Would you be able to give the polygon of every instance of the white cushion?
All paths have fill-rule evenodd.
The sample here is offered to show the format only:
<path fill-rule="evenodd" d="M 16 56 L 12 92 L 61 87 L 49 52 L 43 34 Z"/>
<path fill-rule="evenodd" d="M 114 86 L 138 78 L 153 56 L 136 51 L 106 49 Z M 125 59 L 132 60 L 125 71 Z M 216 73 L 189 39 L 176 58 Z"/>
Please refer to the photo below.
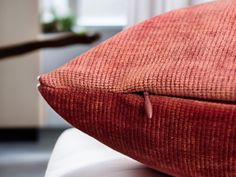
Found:
<path fill-rule="evenodd" d="M 164 175 L 146 167 L 140 163 L 132 159 L 113 150 L 99 142 L 93 138 L 87 135 L 76 129 L 72 128 L 65 131 L 59 138 L 55 146 L 52 154 L 47 168 L 45 177 L 145 177 L 168 177 Z"/>

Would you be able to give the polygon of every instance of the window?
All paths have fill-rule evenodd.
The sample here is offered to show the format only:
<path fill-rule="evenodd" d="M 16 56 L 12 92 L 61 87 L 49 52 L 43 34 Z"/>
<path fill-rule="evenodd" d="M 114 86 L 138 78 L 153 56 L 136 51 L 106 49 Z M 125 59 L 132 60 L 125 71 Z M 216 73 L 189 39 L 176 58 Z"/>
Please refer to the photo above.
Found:
<path fill-rule="evenodd" d="M 61 16 L 59 17 L 69 15 L 70 12 L 71 14 L 71 9 L 70 11 L 68 0 L 41 0 L 41 9 L 40 7 L 42 21 L 47 23 L 53 21 L 54 19 L 53 13 L 56 13 L 56 15 Z"/>
<path fill-rule="evenodd" d="M 126 0 L 81 0 L 79 4 L 78 5 L 78 11 L 80 14 L 78 20 L 78 24 L 84 26 L 125 26 L 127 23 L 127 15 L 128 1 Z"/>
<path fill-rule="evenodd" d="M 127 16 L 128 0 L 59 0 L 41 0 L 42 22 L 48 22 L 53 21 L 54 15 L 63 16 L 71 14 L 75 15 L 76 25 L 81 26 L 125 26 L 127 23 Z"/>

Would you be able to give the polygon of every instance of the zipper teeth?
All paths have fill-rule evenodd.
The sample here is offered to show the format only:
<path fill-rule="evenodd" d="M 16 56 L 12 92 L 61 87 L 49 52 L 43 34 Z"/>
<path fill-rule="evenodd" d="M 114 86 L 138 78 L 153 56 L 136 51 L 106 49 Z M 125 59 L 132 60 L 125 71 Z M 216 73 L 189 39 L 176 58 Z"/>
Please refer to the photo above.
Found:
<path fill-rule="evenodd" d="M 131 94 L 135 94 L 138 95 L 143 96 L 144 92 L 143 92 L 139 91 L 141 92 L 131 92 Z"/>
<path fill-rule="evenodd" d="M 178 96 L 168 95 L 154 94 L 150 94 L 148 91 L 150 97 L 151 96 L 160 96 L 172 98 L 181 99 L 196 101 L 201 101 L 203 102 L 220 104 L 235 105 L 236 107 L 236 101 L 225 101 L 221 100 L 207 99 L 200 98 L 188 97 Z M 144 94 L 144 92 L 140 92 L 142 91 L 138 92 L 132 92 L 129 94 L 135 94 L 141 96 L 145 95 Z"/>
<path fill-rule="evenodd" d="M 151 119 L 153 115 L 153 111 L 152 104 L 150 100 L 150 94 L 148 92 L 144 91 L 145 92 L 135 92 L 131 93 L 134 94 L 139 95 L 144 97 L 144 108 L 146 115 L 149 119 Z M 235 101 L 229 102 L 225 101 L 213 100 L 209 100 L 199 99 L 188 97 L 180 97 L 170 96 L 166 96 L 167 97 L 174 98 L 185 99 L 197 101 L 202 101 L 214 104 L 214 103 L 217 104 L 217 103 L 220 104 L 220 103 L 223 104 L 234 105 L 236 103 Z M 164 96 L 166 95 L 156 95 L 159 96 Z"/>

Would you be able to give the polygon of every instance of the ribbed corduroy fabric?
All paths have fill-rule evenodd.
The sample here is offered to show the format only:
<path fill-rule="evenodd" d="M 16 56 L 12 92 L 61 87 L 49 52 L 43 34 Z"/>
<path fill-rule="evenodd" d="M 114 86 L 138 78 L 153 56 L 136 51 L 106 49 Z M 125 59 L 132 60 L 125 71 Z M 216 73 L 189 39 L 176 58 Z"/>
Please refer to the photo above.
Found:
<path fill-rule="evenodd" d="M 236 1 L 224 0 L 170 12 L 160 16 L 155 17 L 122 32 L 105 42 L 52 72 L 41 76 L 39 89 L 46 100 L 59 114 L 74 126 L 94 137 L 113 148 L 151 167 L 174 176 L 187 177 L 236 177 L 236 171 L 236 28 Z M 145 91 L 151 94 L 150 98 L 153 108 L 153 119 L 148 119 L 144 112 L 144 97 L 138 93 Z"/>

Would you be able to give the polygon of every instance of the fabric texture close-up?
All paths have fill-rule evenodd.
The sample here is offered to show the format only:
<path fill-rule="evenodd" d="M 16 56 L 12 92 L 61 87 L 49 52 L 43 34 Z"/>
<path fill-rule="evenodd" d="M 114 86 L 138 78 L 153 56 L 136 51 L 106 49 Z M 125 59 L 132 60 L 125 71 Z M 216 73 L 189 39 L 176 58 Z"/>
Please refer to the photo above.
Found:
<path fill-rule="evenodd" d="M 41 75 L 39 90 L 51 107 L 72 125 L 112 148 L 152 168 L 170 175 L 182 177 L 236 177 L 236 44 L 236 0 L 222 0 L 173 11 L 154 17 L 125 30 L 59 68 L 49 73 Z"/>

